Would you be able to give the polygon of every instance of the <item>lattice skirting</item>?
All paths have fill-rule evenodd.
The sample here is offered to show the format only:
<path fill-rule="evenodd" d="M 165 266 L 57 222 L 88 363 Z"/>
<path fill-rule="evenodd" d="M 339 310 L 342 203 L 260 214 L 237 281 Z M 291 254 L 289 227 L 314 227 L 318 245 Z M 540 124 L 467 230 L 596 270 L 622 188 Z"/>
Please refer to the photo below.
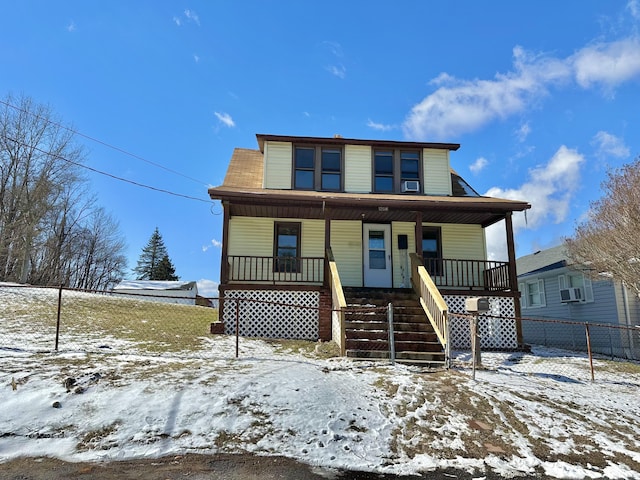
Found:
<path fill-rule="evenodd" d="M 481 339 L 481 348 L 503 350 L 514 349 L 518 348 L 514 299 L 509 297 L 488 297 L 490 305 L 489 318 L 480 315 L 478 321 L 478 328 Z M 450 322 L 450 339 L 452 349 L 471 349 L 470 323 L 469 319 L 451 315 Z M 466 296 L 445 295 L 444 299 L 447 304 L 450 314 L 460 313 L 467 314 L 465 306 Z M 492 318 L 501 316 L 508 318 Z"/>
<path fill-rule="evenodd" d="M 225 300 L 223 318 L 225 326 L 225 334 L 235 334 L 236 311 L 236 302 L 229 299 L 239 299 L 239 335 L 249 337 L 305 339 L 316 340 L 319 335 L 319 311 L 320 293 L 316 291 L 243 290 L 227 290 L 224 294 Z"/>

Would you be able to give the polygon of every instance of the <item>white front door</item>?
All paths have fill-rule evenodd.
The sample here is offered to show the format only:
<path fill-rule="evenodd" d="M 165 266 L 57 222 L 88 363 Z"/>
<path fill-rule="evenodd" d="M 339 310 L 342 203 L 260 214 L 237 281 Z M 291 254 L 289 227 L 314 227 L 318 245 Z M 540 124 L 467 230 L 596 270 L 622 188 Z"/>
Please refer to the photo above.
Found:
<path fill-rule="evenodd" d="M 364 287 L 392 287 L 391 253 L 391 226 L 387 224 L 365 224 L 363 226 Z"/>

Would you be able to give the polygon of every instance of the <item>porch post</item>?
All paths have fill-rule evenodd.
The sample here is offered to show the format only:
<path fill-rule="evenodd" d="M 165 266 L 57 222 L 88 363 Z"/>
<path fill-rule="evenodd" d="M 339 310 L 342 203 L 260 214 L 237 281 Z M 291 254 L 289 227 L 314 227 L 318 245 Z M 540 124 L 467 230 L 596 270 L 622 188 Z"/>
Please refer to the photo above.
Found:
<path fill-rule="evenodd" d="M 325 220 L 325 226 L 324 231 L 325 235 L 324 242 L 324 255 L 325 259 L 324 266 L 324 275 L 323 284 L 325 287 L 329 285 L 329 278 L 330 274 L 329 269 L 329 259 L 327 253 L 331 246 L 331 211 L 329 208 L 325 208 L 324 212 Z"/>
<path fill-rule="evenodd" d="M 415 253 L 424 261 L 422 257 L 422 212 L 415 212 L 416 216 L 415 223 Z"/>
<path fill-rule="evenodd" d="M 516 321 L 516 326 L 517 342 L 519 346 L 523 346 L 523 337 L 521 319 L 521 314 L 520 293 L 518 290 L 518 286 L 516 262 L 514 236 L 512 220 L 512 212 L 506 212 L 505 219 L 509 267 L 509 277 L 510 289 L 514 294 L 514 306 Z"/>
<path fill-rule="evenodd" d="M 228 283 L 228 266 L 229 268 L 228 259 L 228 242 L 229 232 L 230 210 L 230 205 L 228 201 L 222 201 L 223 211 L 223 226 L 222 251 L 220 277 L 220 283 L 223 285 Z"/>

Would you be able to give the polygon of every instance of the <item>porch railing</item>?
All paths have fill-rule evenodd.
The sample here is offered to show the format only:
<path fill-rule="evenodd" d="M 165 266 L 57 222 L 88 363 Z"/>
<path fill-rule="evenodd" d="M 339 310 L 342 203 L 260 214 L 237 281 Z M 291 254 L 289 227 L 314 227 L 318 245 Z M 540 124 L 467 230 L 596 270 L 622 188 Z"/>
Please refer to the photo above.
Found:
<path fill-rule="evenodd" d="M 228 255 L 229 268 L 228 274 L 230 282 L 238 282 L 281 283 L 323 284 L 325 261 L 325 257 L 246 256 Z"/>
<path fill-rule="evenodd" d="M 431 258 L 426 258 L 423 265 L 437 287 L 457 289 L 505 291 L 510 289 L 509 274 L 509 266 L 508 262 L 482 260 L 466 260 Z"/>
<path fill-rule="evenodd" d="M 346 338 L 345 315 L 345 309 L 347 305 L 338 272 L 337 265 L 330 247 L 327 251 L 327 255 L 329 270 L 329 285 L 331 290 L 332 304 L 332 314 L 331 318 L 332 324 L 332 339 L 337 343 L 340 348 L 341 356 L 345 356 L 346 352 Z"/>
<path fill-rule="evenodd" d="M 433 327 L 436 334 L 445 351 L 445 361 L 448 367 L 450 356 L 449 327 L 448 316 L 448 307 L 431 277 L 422 263 L 422 259 L 414 253 L 410 253 L 411 269 L 411 277 L 413 288 L 420 297 L 420 302 Z"/>

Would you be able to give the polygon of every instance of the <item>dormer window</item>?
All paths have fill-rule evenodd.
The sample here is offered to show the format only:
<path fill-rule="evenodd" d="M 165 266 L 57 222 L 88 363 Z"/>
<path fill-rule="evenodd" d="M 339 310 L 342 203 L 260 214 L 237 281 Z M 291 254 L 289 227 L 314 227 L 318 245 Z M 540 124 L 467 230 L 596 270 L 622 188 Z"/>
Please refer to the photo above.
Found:
<path fill-rule="evenodd" d="M 420 157 L 418 152 L 404 151 L 400 151 L 401 175 L 401 182 L 408 181 L 419 181 L 420 177 L 419 172 L 419 163 Z"/>
<path fill-rule="evenodd" d="M 342 150 L 336 147 L 310 146 L 296 146 L 294 149 L 294 189 L 326 191 L 342 191 L 342 173 L 343 169 Z"/>
<path fill-rule="evenodd" d="M 387 192 L 392 193 L 394 190 L 394 184 L 393 151 L 383 150 L 376 150 L 374 157 L 374 170 L 375 174 L 374 187 L 375 192 Z"/>
<path fill-rule="evenodd" d="M 376 149 L 374 152 L 373 164 L 374 180 L 374 193 L 397 193 L 410 192 L 414 194 L 420 190 L 421 170 L 421 157 L 419 151 L 409 151 L 389 149 Z M 407 186 L 406 181 L 411 188 L 403 188 L 403 185 Z"/>
<path fill-rule="evenodd" d="M 314 187 L 315 165 L 315 148 L 296 147 L 294 153 L 294 167 L 295 171 L 294 178 L 294 184 L 296 189 L 307 189 L 312 190 Z"/>

